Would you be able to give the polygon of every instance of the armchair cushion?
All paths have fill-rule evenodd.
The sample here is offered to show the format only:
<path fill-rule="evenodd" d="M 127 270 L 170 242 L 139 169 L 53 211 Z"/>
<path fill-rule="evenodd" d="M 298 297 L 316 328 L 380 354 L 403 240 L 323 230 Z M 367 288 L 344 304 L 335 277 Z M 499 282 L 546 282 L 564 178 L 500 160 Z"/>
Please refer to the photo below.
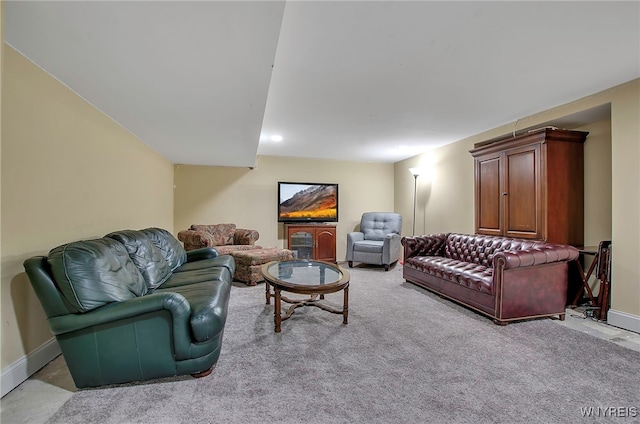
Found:
<path fill-rule="evenodd" d="M 354 251 L 366 253 L 374 253 L 381 254 L 383 247 L 383 241 L 373 240 L 364 240 L 357 243 L 354 247 Z"/>
<path fill-rule="evenodd" d="M 402 219 L 400 215 L 395 213 L 377 212 L 369 212 L 362 215 L 360 227 L 360 231 L 364 234 L 364 240 L 384 240 L 387 235 L 393 233 L 400 234 L 402 223 Z"/>
<path fill-rule="evenodd" d="M 192 225 L 191 230 L 208 233 L 210 237 L 211 246 L 217 246 L 228 245 L 233 244 L 236 225 L 231 223 L 222 223 L 224 224 L 208 225 Z"/>
<path fill-rule="evenodd" d="M 130 257 L 124 246 L 120 243 L 110 238 L 73 242 L 54 248 L 49 252 L 48 259 L 53 274 L 63 296 L 75 312 L 86 312 L 112 302 L 124 301 L 146 294 L 147 288 L 144 278 Z"/>

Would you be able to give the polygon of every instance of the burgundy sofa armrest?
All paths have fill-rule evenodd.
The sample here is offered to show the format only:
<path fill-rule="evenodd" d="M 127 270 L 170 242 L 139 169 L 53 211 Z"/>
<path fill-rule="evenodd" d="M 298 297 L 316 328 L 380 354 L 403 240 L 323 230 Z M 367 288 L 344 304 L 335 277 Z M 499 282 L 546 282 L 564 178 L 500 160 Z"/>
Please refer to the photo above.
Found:
<path fill-rule="evenodd" d="M 234 240 L 233 245 L 254 245 L 257 240 L 258 240 L 259 236 L 259 232 L 255 230 L 245 229 L 236 229 L 234 235 Z"/>
<path fill-rule="evenodd" d="M 404 237 L 401 239 L 401 243 L 404 247 L 404 260 L 417 256 L 443 256 L 444 246 L 447 234 L 436 234 L 432 235 L 428 235 L 408 237 Z"/>
<path fill-rule="evenodd" d="M 572 246 L 556 244 L 544 244 L 521 250 L 505 251 L 501 251 L 496 253 L 493 258 L 493 262 L 494 268 L 502 267 L 504 269 L 512 269 L 522 267 L 538 265 L 557 262 L 569 262 L 577 259 L 579 254 L 578 250 Z"/>

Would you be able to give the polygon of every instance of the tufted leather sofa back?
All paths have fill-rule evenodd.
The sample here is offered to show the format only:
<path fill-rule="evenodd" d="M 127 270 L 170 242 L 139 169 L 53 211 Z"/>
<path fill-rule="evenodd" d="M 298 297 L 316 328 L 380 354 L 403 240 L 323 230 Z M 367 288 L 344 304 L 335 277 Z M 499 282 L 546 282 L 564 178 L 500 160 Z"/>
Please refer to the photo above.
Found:
<path fill-rule="evenodd" d="M 126 249 L 134 263 L 144 278 L 148 288 L 153 289 L 157 288 L 171 276 L 171 270 L 168 263 L 163 254 L 142 231 L 130 230 L 121 230 L 116 232 L 108 233 L 105 237 L 111 238 L 121 243 Z"/>
<path fill-rule="evenodd" d="M 360 230 L 364 235 L 364 240 L 384 240 L 387 235 L 392 233 L 397 234 L 401 234 L 402 224 L 402 217 L 400 214 L 387 212 L 367 212 L 362 215 L 360 226 Z"/>
<path fill-rule="evenodd" d="M 533 248 L 547 245 L 544 241 L 517 239 L 492 236 L 460 234 L 451 233 L 447 235 L 444 252 L 445 257 L 465 262 L 470 262 L 487 267 L 491 267 L 493 258 L 497 252 L 511 250 L 521 250 Z"/>
<path fill-rule="evenodd" d="M 124 245 L 113 239 L 106 238 L 73 242 L 54 248 L 49 252 L 48 261 L 56 283 L 60 291 L 74 312 L 86 312 L 112 302 L 123 301 L 147 294 L 147 287 L 143 277 L 130 257 Z"/>
<path fill-rule="evenodd" d="M 181 243 L 170 233 L 166 230 L 160 228 L 152 227 L 141 230 L 160 251 L 168 263 L 172 272 L 187 261 L 187 254 Z"/>

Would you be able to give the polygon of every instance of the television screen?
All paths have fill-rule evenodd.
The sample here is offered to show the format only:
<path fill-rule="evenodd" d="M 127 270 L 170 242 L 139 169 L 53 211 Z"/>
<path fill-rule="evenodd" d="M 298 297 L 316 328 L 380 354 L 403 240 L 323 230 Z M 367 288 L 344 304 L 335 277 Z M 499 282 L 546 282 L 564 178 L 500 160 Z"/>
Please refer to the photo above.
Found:
<path fill-rule="evenodd" d="M 338 184 L 317 183 L 278 182 L 278 222 L 338 222 Z"/>

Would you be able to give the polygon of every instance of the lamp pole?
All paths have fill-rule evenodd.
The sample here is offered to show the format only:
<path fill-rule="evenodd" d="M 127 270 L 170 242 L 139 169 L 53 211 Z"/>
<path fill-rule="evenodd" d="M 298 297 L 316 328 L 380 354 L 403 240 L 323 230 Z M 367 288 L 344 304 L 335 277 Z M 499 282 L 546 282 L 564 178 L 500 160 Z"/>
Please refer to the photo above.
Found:
<path fill-rule="evenodd" d="M 417 196 L 417 182 L 418 174 L 414 173 L 414 193 L 413 214 L 413 218 L 412 235 L 415 236 L 415 226 L 416 216 Z"/>
<path fill-rule="evenodd" d="M 413 168 L 409 168 L 409 170 L 414 177 L 414 197 L 413 212 L 413 216 L 412 235 L 415 236 L 415 223 L 416 219 L 417 197 L 417 180 L 418 176 L 422 173 L 422 169 L 419 167 L 411 167 Z"/>

